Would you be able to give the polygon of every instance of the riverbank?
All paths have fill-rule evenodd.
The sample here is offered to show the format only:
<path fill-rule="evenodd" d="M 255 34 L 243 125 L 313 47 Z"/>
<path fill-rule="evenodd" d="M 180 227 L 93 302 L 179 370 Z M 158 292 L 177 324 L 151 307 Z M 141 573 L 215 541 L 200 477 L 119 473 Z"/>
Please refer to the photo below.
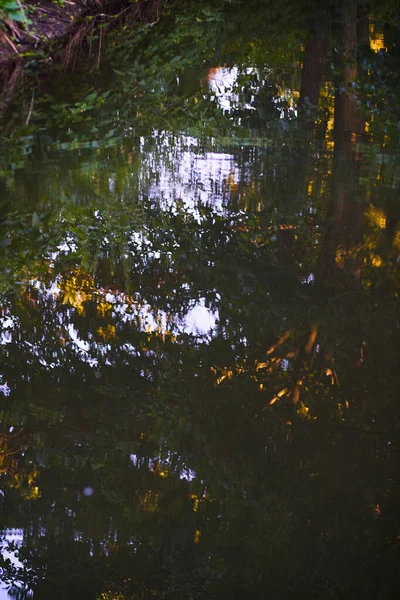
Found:
<path fill-rule="evenodd" d="M 99 67 L 104 39 L 108 31 L 125 25 L 131 22 L 153 23 L 159 21 L 163 0 L 140 0 L 133 2 L 126 0 L 64 0 L 57 2 L 50 0 L 30 0 L 23 4 L 17 0 L 14 5 L 19 7 L 18 11 L 9 11 L 7 17 L 3 8 L 0 15 L 0 114 L 5 109 L 21 82 L 28 66 L 33 66 L 35 70 L 40 65 L 58 65 L 65 70 L 74 68 L 81 58 Z"/>
<path fill-rule="evenodd" d="M 162 0 L 140 0 L 136 2 L 129 2 L 125 0 L 102 1 L 98 0 L 64 0 L 57 2 L 50 0 L 39 0 L 29 1 L 23 4 L 18 0 L 14 3 L 9 2 L 8 6 L 12 5 L 16 9 L 3 9 L 0 13 L 0 67 L 18 60 L 35 57 L 42 59 L 53 60 L 52 53 L 53 49 L 65 48 L 67 55 L 64 59 L 67 64 L 71 62 L 71 58 L 68 54 L 80 47 L 84 46 L 86 40 L 97 28 L 102 32 L 100 38 L 104 35 L 105 30 L 118 25 L 129 20 L 152 22 L 159 19 Z"/>

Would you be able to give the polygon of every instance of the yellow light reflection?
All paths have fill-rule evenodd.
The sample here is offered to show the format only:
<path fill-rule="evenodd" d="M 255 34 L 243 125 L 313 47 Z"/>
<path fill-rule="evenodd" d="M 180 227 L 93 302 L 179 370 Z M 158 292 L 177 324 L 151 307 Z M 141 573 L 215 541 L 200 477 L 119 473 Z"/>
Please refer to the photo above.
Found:
<path fill-rule="evenodd" d="M 386 228 L 386 214 L 382 209 L 377 207 L 371 204 L 366 211 L 366 216 L 371 223 L 376 227 L 382 229 Z"/>
<path fill-rule="evenodd" d="M 375 52 L 379 52 L 381 50 L 386 48 L 384 41 L 384 36 L 383 32 L 378 30 L 375 24 L 371 23 L 369 28 L 370 40 L 370 45 L 371 49 Z"/>

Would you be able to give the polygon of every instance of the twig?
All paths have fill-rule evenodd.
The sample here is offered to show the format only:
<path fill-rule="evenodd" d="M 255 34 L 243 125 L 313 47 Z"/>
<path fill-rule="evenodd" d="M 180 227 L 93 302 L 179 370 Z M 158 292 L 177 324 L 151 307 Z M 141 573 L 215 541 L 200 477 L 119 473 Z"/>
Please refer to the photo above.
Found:
<path fill-rule="evenodd" d="M 267 354 L 268 355 L 272 354 L 275 350 L 290 338 L 290 334 L 289 332 L 285 332 L 278 340 L 277 342 L 268 349 Z"/>
<path fill-rule="evenodd" d="M 24 31 L 24 35 L 28 35 L 26 36 L 30 37 L 35 40 L 36 44 L 37 46 L 37 44 L 40 40 L 40 38 L 33 34 L 28 31 Z"/>
<path fill-rule="evenodd" d="M 71 24 L 73 21 L 73 19 L 68 18 L 64 18 L 60 16 L 57 16 L 57 20 L 60 21 Z M 44 24 L 52 24 L 54 21 L 51 19 L 46 19 L 44 18 L 40 21 Z"/>
<path fill-rule="evenodd" d="M 28 125 L 32 114 L 34 101 L 34 90 L 32 90 L 32 95 L 30 107 L 28 115 L 26 121 L 26 125 Z"/>
<path fill-rule="evenodd" d="M 41 7 L 35 7 L 35 12 L 42 12 L 54 14 L 54 9 L 48 9 Z"/>
<path fill-rule="evenodd" d="M 312 355 L 313 350 L 315 346 L 318 332 L 315 323 L 311 327 L 305 342 L 300 350 L 297 363 L 294 374 L 294 383 L 290 395 L 291 400 L 293 404 L 297 404 L 300 398 L 300 390 L 305 379 L 305 375 L 303 373 L 308 370 Z"/>
<path fill-rule="evenodd" d="M 151 27 L 155 25 L 159 22 L 160 18 L 159 16 L 157 19 L 157 20 L 150 23 L 148 25 Z"/>
<path fill-rule="evenodd" d="M 289 388 L 285 387 L 276 394 L 272 399 L 264 408 L 264 409 L 268 406 L 272 405 L 281 398 L 288 393 L 288 389 Z"/>
<path fill-rule="evenodd" d="M 98 70 L 100 67 L 100 59 L 101 55 L 102 41 L 102 36 L 103 32 L 101 29 L 100 33 L 99 46 L 98 54 L 97 65 Z"/>
<path fill-rule="evenodd" d="M 10 30 L 17 42 L 18 41 L 19 41 L 21 37 L 21 35 L 19 27 L 15 25 L 15 23 L 11 20 L 5 17 L 4 22 Z"/>
<path fill-rule="evenodd" d="M 16 54 L 19 54 L 19 52 L 18 50 L 11 40 L 7 35 L 7 34 L 3 32 L 4 37 L 7 43 L 9 44 Z"/>

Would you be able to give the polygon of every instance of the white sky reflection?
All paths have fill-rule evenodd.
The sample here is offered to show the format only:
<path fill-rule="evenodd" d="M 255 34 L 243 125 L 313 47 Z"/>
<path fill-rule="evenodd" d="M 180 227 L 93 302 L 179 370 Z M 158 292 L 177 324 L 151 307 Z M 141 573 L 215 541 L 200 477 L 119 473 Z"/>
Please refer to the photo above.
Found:
<path fill-rule="evenodd" d="M 160 203 L 165 208 L 170 208 L 178 201 L 182 202 L 185 208 L 197 215 L 197 208 L 199 204 L 212 206 L 214 210 L 221 212 L 225 209 L 228 197 L 227 181 L 239 181 L 240 173 L 232 154 L 207 150 L 202 150 L 200 141 L 189 136 L 176 136 L 168 132 L 157 132 L 157 152 L 146 151 L 145 147 L 146 143 L 143 137 L 141 141 L 142 158 L 143 162 L 141 172 L 139 186 L 141 196 Z"/>

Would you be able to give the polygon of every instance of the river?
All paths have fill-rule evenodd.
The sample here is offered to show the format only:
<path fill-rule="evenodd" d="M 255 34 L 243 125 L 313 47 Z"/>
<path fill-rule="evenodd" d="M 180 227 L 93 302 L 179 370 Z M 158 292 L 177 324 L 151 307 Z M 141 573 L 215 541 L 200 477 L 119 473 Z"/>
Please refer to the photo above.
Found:
<path fill-rule="evenodd" d="M 391 1 L 371 9 L 365 1 L 335 2 L 323 7 L 317 2 L 210 2 L 174 4 L 156 24 L 126 27 L 107 36 L 93 61 L 77 55 L 74 70 L 46 64 L 31 67 L 0 118 L 0 489 L 3 598 L 114 600 L 216 600 L 326 598 L 396 599 L 399 556 L 400 321 L 399 144 L 399 12 Z"/>

